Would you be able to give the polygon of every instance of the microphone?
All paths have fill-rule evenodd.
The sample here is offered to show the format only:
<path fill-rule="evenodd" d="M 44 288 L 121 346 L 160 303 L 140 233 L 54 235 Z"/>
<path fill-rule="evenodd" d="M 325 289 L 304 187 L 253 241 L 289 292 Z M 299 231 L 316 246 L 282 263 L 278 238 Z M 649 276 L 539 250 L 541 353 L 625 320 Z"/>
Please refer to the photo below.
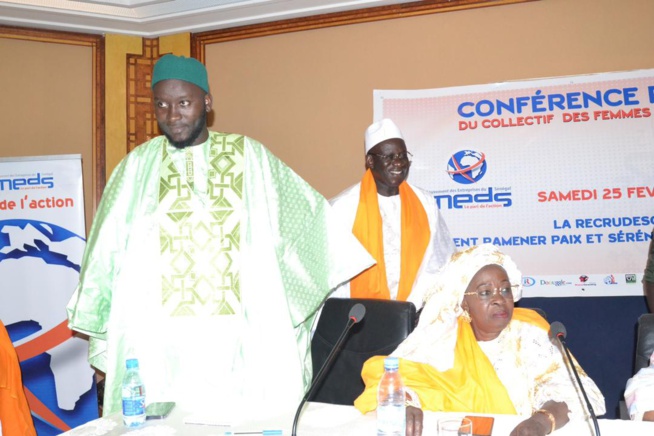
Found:
<path fill-rule="evenodd" d="M 565 327 L 561 322 L 557 321 L 554 321 L 550 326 L 550 339 L 554 340 L 560 338 L 565 339 L 567 336 L 567 331 Z"/>
<path fill-rule="evenodd" d="M 567 334 L 566 328 L 561 322 L 555 321 L 550 326 L 549 336 L 551 340 L 560 343 L 567 357 L 566 361 L 569 367 L 571 367 L 573 373 L 579 386 L 581 391 L 590 415 L 593 421 L 596 436 L 600 436 L 600 431 L 598 421 L 592 406 L 573 362 L 572 357 L 565 341 Z"/>
<path fill-rule="evenodd" d="M 296 436 L 296 430 L 300 414 L 304 405 L 313 393 L 316 388 L 320 383 L 326 373 L 326 369 L 330 367 L 336 355 L 340 349 L 346 337 L 353 325 L 359 322 L 364 318 L 366 311 L 365 307 L 362 303 L 357 303 L 350 309 L 346 326 L 317 374 L 314 378 L 310 386 L 299 405 L 294 418 L 292 429 L 292 436 Z"/>

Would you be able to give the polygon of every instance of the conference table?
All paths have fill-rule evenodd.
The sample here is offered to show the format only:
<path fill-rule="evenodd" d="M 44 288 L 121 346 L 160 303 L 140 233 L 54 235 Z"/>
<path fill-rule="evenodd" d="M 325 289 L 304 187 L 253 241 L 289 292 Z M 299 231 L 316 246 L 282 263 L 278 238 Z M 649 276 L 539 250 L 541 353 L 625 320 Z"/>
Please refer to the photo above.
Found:
<path fill-rule="evenodd" d="M 132 429 L 123 426 L 121 415 L 117 414 L 97 419 L 64 433 L 68 436 L 80 436 L 127 435 L 136 436 L 159 435 L 185 435 L 212 436 L 258 434 L 291 436 L 294 411 L 285 416 L 264 421 L 231 426 L 225 426 L 206 417 L 198 417 L 176 407 L 166 419 L 148 420 L 144 426 Z M 374 412 L 363 415 L 352 406 L 333 405 L 322 403 L 309 403 L 304 407 L 297 429 L 297 436 L 357 436 L 376 435 L 376 416 Z M 623 436 L 654 435 L 654 422 L 646 422 L 600 419 L 599 424 L 602 436 Z M 492 432 L 492 436 L 508 436 L 512 430 L 524 417 L 512 415 L 491 415 L 495 418 Z M 594 434 L 592 421 L 573 421 L 553 433 L 558 436 L 578 436 Z M 437 423 L 439 419 L 463 417 L 465 414 L 425 412 L 423 436 L 437 436 Z"/>

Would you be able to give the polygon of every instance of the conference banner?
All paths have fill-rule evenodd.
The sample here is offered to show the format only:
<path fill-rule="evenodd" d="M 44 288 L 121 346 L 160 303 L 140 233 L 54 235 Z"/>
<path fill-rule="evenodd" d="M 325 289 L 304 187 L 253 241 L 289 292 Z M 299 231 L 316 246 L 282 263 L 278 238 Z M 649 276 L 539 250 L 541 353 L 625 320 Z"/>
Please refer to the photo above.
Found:
<path fill-rule="evenodd" d="M 66 306 L 77 284 L 85 242 L 85 231 L 81 155 L 58 155 L 54 156 L 7 158 L 0 159 L 0 298 L 0 318 L 7 329 L 19 357 L 25 390 L 38 435 L 56 435 L 98 417 L 98 404 L 93 370 L 87 361 L 88 341 L 74 336 L 67 326 Z"/>
<path fill-rule="evenodd" d="M 523 273 L 524 295 L 533 297 L 598 296 L 642 295 L 642 279 L 654 221 L 654 69 L 425 90 L 374 90 L 374 119 L 391 118 L 398 124 L 413 155 L 409 181 L 433 194 L 459 250 L 481 243 L 493 243 L 514 258 Z"/>

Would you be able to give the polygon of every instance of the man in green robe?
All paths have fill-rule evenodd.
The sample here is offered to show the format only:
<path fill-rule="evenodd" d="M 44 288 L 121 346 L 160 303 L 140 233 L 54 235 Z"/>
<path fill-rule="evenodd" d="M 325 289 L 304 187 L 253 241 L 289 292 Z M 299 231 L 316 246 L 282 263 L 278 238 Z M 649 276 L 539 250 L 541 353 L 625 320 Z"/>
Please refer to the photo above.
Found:
<path fill-rule="evenodd" d="M 166 55 L 154 67 L 152 81 L 155 114 L 163 134 L 133 149 L 115 169 L 107 185 L 94 220 L 83 259 L 80 282 L 67 308 L 70 328 L 90 336 L 90 363 L 106 374 L 104 414 L 121 410 L 121 384 L 127 358 L 138 358 L 146 391 L 146 402 L 175 401 L 183 410 L 217 414 L 237 421 L 240 412 L 266 410 L 270 414 L 287 413 L 298 404 L 311 380 L 310 329 L 317 309 L 332 289 L 374 263 L 348 229 L 341 227 L 324 198 L 258 142 L 242 135 L 211 132 L 206 127 L 206 115 L 213 106 L 205 67 L 195 59 Z"/>

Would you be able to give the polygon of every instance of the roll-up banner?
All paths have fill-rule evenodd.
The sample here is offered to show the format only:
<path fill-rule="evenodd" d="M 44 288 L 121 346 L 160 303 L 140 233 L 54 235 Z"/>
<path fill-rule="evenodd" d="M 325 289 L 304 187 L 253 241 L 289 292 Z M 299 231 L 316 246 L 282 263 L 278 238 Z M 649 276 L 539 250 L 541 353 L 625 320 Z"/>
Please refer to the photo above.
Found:
<path fill-rule="evenodd" d="M 98 417 L 98 404 L 93 370 L 87 361 L 88 343 L 85 339 L 76 337 L 67 327 L 66 306 L 77 284 L 85 242 L 85 231 L 81 155 L 56 155 L 33 157 L 0 158 L 0 283 L 0 318 L 7 328 L 20 360 L 23 382 L 38 435 L 55 435 Z"/>
<path fill-rule="evenodd" d="M 524 275 L 524 295 L 533 297 L 600 296 L 642 295 L 642 279 L 654 217 L 654 69 L 425 90 L 374 90 L 374 119 L 392 118 L 401 129 L 413 158 L 409 181 L 433 193 L 459 250 L 481 243 L 494 243 L 514 258 Z"/>

